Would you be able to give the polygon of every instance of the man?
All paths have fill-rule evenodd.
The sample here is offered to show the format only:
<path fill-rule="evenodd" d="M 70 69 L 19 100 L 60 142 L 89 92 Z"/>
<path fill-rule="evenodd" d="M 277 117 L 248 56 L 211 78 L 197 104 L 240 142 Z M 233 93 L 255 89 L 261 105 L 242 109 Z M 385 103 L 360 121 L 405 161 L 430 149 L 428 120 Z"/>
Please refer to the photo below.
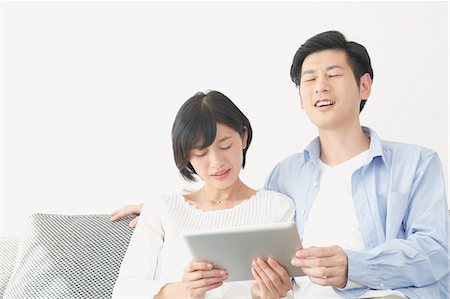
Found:
<path fill-rule="evenodd" d="M 295 201 L 297 226 L 302 237 L 304 249 L 298 251 L 291 264 L 302 268 L 308 278 L 296 278 L 294 297 L 346 297 L 419 298 L 449 298 L 447 227 L 448 216 L 444 182 L 440 161 L 436 153 L 422 147 L 380 140 L 373 130 L 361 126 L 359 115 L 370 95 L 373 73 L 369 56 L 365 48 L 357 43 L 347 41 L 341 33 L 334 31 L 320 33 L 308 40 L 297 50 L 291 68 L 291 77 L 298 88 L 302 107 L 310 119 L 317 127 L 319 136 L 308 145 L 305 150 L 284 160 L 275 167 L 265 183 L 265 188 L 286 194 Z M 265 296 L 282 293 L 283 270 L 276 264 L 272 267 L 260 260 L 256 267 L 260 275 L 259 286 L 266 289 Z"/>
<path fill-rule="evenodd" d="M 305 42 L 296 52 L 291 68 L 291 77 L 298 88 L 302 107 L 318 129 L 319 137 L 312 141 L 303 152 L 294 155 L 279 163 L 272 171 L 265 184 L 265 188 L 283 193 L 292 198 L 296 205 L 296 222 L 303 241 L 303 249 L 298 251 L 291 264 L 302 268 L 307 277 L 295 278 L 293 294 L 297 298 L 356 297 L 373 298 L 449 298 L 449 266 L 447 236 L 448 210 L 441 164 L 436 153 L 422 147 L 380 140 L 373 130 L 361 126 L 359 115 L 370 95 L 373 76 L 370 58 L 365 48 L 357 43 L 347 41 L 341 33 L 334 31 L 317 34 Z M 257 287 L 251 291 L 255 297 L 266 298 L 284 297 L 290 284 L 286 271 L 275 261 L 265 262 L 259 259 L 252 267 L 258 276 Z M 118 212 L 114 219 L 133 211 L 134 207 L 128 206 Z"/>

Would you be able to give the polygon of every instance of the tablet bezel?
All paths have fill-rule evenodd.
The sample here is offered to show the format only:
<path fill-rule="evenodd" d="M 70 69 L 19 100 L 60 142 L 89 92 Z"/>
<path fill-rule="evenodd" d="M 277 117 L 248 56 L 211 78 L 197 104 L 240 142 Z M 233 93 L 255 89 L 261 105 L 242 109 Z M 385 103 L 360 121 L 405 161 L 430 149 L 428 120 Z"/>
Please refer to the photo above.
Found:
<path fill-rule="evenodd" d="M 193 232 L 183 234 L 183 237 L 194 259 L 209 261 L 217 268 L 225 269 L 229 275 L 227 281 L 253 280 L 254 279 L 251 273 L 251 264 L 254 259 L 259 257 L 265 260 L 269 257 L 276 259 L 288 272 L 290 277 L 301 276 L 305 275 L 300 268 L 292 266 L 290 262 L 295 255 L 296 250 L 302 248 L 301 241 L 296 226 L 294 222 L 282 222 L 255 226 L 239 227 Z"/>

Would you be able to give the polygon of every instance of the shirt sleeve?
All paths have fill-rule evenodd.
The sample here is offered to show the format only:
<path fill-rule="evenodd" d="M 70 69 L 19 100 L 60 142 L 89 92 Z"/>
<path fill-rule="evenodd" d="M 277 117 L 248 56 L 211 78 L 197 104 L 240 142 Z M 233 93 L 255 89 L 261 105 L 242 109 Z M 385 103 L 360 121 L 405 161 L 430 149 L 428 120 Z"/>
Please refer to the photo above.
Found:
<path fill-rule="evenodd" d="M 120 268 L 119 274 L 113 290 L 113 298 L 153 298 L 167 282 L 159 281 L 157 275 L 157 269 L 159 254 L 164 242 L 164 232 L 160 217 L 157 212 L 158 204 L 148 203 L 145 204 L 139 217 L 139 221 L 134 231 Z"/>
<path fill-rule="evenodd" d="M 445 192 L 445 185 L 440 161 L 436 153 L 422 157 L 421 162 L 418 166 L 409 193 L 394 194 L 396 201 L 406 201 L 407 205 L 402 224 L 405 236 L 403 239 L 396 236 L 386 236 L 386 241 L 371 249 L 361 252 L 347 250 L 349 279 L 373 289 L 396 289 L 406 287 L 424 287 L 435 283 L 448 275 L 449 263 L 447 238 L 448 232 L 448 210 Z M 387 207 L 387 213 L 395 213 L 396 204 Z"/>

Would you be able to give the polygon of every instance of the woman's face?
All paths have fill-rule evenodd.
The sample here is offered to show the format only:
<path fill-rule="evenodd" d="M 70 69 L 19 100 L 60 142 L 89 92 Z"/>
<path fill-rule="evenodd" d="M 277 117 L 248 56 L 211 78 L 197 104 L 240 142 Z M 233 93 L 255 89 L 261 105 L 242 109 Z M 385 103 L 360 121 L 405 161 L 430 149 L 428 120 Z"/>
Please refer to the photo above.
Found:
<path fill-rule="evenodd" d="M 212 187 L 219 189 L 227 188 L 233 185 L 239 177 L 243 159 L 243 150 L 246 146 L 247 136 L 247 131 L 242 135 L 233 129 L 220 123 L 217 123 L 217 130 L 215 140 L 209 147 L 202 149 L 198 147 L 191 150 L 189 160 L 196 172 L 204 182 Z"/>

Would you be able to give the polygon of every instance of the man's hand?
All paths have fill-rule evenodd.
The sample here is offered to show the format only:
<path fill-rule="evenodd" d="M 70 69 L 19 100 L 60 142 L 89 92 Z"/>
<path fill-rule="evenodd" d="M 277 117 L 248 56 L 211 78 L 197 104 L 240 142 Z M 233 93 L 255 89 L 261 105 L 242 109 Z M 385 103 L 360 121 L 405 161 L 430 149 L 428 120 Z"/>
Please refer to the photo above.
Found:
<path fill-rule="evenodd" d="M 126 216 L 134 214 L 140 214 L 141 210 L 142 210 L 143 204 L 139 204 L 135 205 L 128 205 L 121 208 L 115 211 L 111 214 L 111 221 L 115 221 L 120 219 Z M 130 221 L 129 226 L 133 228 L 137 225 L 139 216 Z"/>
<path fill-rule="evenodd" d="M 301 267 L 303 271 L 313 283 L 324 286 L 331 286 L 341 288 L 346 286 L 348 275 L 348 262 L 346 252 L 340 247 L 336 245 L 335 246 L 325 247 L 314 247 L 298 250 L 295 257 L 291 260 L 291 264 L 295 266 Z"/>
<path fill-rule="evenodd" d="M 182 279 L 186 293 L 188 294 L 189 298 L 204 298 L 206 292 L 222 285 L 224 280 L 228 278 L 226 271 L 219 269 L 215 269 L 211 263 L 206 262 L 202 261 L 193 260 L 185 267 Z"/>
<path fill-rule="evenodd" d="M 269 258 L 267 262 L 259 258 L 253 262 L 251 271 L 256 281 L 251 288 L 251 293 L 253 298 L 269 299 L 273 298 L 276 299 L 281 298 L 286 296 L 288 292 L 292 287 L 291 280 L 286 270 L 273 258 Z"/>

